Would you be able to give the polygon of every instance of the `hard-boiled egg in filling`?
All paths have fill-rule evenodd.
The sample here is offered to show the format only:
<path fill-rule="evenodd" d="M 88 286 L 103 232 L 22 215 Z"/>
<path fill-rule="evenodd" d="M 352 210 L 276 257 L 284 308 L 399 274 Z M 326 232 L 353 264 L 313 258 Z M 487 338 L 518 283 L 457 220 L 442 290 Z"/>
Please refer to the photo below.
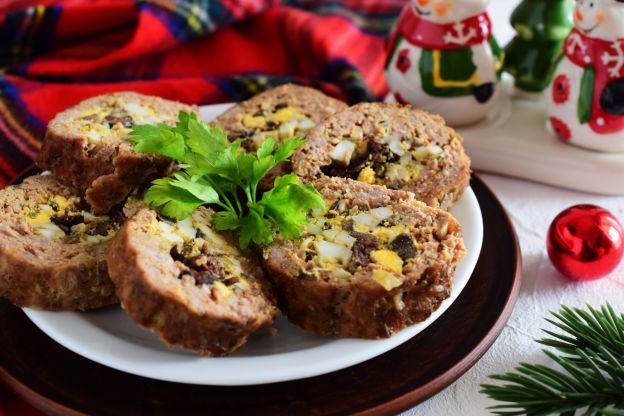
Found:
<path fill-rule="evenodd" d="M 217 300 L 228 298 L 235 294 L 250 288 L 250 283 L 244 276 L 243 268 L 239 259 L 242 255 L 233 243 L 211 228 L 211 216 L 205 210 L 197 210 L 185 219 L 177 222 L 159 218 L 156 226 L 150 233 L 161 237 L 161 245 L 163 249 L 169 251 L 180 271 L 178 278 L 186 285 L 195 286 L 205 291 Z"/>
<path fill-rule="evenodd" d="M 443 153 L 443 148 L 431 143 L 416 143 L 412 140 L 403 138 L 381 127 L 374 138 L 363 136 L 361 128 L 355 125 L 351 132 L 338 139 L 333 139 L 329 155 L 332 161 L 332 166 L 325 169 L 329 175 L 336 176 L 349 177 L 368 184 L 390 184 L 394 187 L 399 187 L 403 184 L 418 180 L 423 168 L 436 161 Z"/>
<path fill-rule="evenodd" d="M 298 136 L 303 137 L 313 128 L 315 124 L 313 120 L 305 114 L 304 110 L 284 104 L 278 104 L 270 108 L 263 108 L 251 113 L 243 114 L 242 121 L 242 125 L 248 130 L 252 150 L 257 150 L 269 136 L 279 142 Z"/>
<path fill-rule="evenodd" d="M 325 212 L 315 211 L 305 228 L 301 241 L 300 248 L 305 257 L 305 268 L 302 272 L 304 276 L 320 276 L 325 270 L 334 279 L 348 279 L 364 267 L 372 268 L 371 278 L 387 290 L 391 290 L 403 282 L 403 270 L 409 262 L 414 261 L 421 244 L 417 240 L 413 228 L 401 221 L 392 206 L 384 206 L 372 209 L 354 207 L 347 209 L 345 201 L 341 200 L 326 205 L 331 207 Z M 439 224 L 433 224 L 438 234 L 449 228 L 441 219 Z"/>
<path fill-rule="evenodd" d="M 162 112 L 158 112 L 151 106 L 149 102 L 142 102 L 128 101 L 121 97 L 112 97 L 103 105 L 96 105 L 92 108 L 83 109 L 76 122 L 80 123 L 79 129 L 91 142 L 98 142 L 103 139 L 111 137 L 126 138 L 135 125 L 164 123 L 169 124 L 174 124 L 178 117 L 178 114 L 167 114 Z"/>
<path fill-rule="evenodd" d="M 40 199 L 25 215 L 24 219 L 31 224 L 35 235 L 63 242 L 67 244 L 86 243 L 99 243 L 111 239 L 119 229 L 121 224 L 121 219 L 108 216 L 96 216 L 81 208 L 81 200 L 77 197 L 66 197 L 59 195 L 55 195 Z"/>

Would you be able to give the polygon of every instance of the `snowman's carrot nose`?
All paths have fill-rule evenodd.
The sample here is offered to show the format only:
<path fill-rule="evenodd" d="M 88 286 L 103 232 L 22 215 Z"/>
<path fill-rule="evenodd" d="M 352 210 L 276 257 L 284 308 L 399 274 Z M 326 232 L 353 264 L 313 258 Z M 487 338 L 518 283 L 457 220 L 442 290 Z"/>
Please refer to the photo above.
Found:
<path fill-rule="evenodd" d="M 429 0 L 418 0 L 419 5 L 424 6 L 426 6 L 429 2 Z"/>
<path fill-rule="evenodd" d="M 580 8 L 577 7 L 575 11 L 575 19 L 580 22 L 582 22 L 584 19 L 584 17 L 580 9 Z"/>

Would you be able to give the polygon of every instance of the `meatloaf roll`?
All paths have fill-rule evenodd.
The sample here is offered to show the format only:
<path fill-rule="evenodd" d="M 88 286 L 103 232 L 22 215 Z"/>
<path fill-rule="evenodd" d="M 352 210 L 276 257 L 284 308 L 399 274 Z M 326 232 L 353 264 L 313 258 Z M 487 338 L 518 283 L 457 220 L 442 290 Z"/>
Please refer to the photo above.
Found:
<path fill-rule="evenodd" d="M 384 185 L 392 189 L 400 189 L 413 192 L 417 199 L 435 207 L 448 209 L 459 199 L 468 185 L 470 177 L 470 161 L 463 149 L 463 138 L 445 124 L 441 117 L 397 104 L 373 103 L 363 103 L 331 116 L 314 128 L 307 136 L 307 143 L 293 154 L 293 171 L 306 180 L 312 180 L 323 175 L 352 178 L 370 184 Z"/>
<path fill-rule="evenodd" d="M 244 138 L 243 146 L 249 151 L 256 151 L 267 137 L 272 137 L 278 143 L 296 136 L 304 138 L 315 125 L 330 115 L 348 108 L 344 102 L 330 97 L 315 89 L 291 84 L 286 84 L 266 91 L 236 105 L 215 119 L 213 124 L 219 126 L 227 133 L 230 140 Z M 274 168 L 260 184 L 261 189 L 271 189 L 275 178 L 292 171 L 291 162 L 284 162 Z"/>
<path fill-rule="evenodd" d="M 152 177 L 165 175 L 169 173 L 172 163 L 169 159 L 151 154 L 139 154 L 134 152 L 132 143 L 127 140 L 133 125 L 166 123 L 172 125 L 176 122 L 180 111 L 191 112 L 195 110 L 192 106 L 132 92 L 118 92 L 90 98 L 59 114 L 49 123 L 37 163 L 42 169 L 49 170 L 61 180 L 70 184 L 84 194 L 86 200 L 95 214 L 104 214 L 110 212 L 111 208 L 121 203 L 132 190 L 146 182 Z"/>
<path fill-rule="evenodd" d="M 244 255 L 230 239 L 211 229 L 212 211 L 201 207 L 184 221 L 172 222 L 159 218 L 154 211 L 145 208 L 138 211 L 123 227 L 109 248 L 108 261 L 111 277 L 116 286 L 116 293 L 129 316 L 138 324 L 158 334 L 167 345 L 189 349 L 203 355 L 224 355 L 233 352 L 244 344 L 249 334 L 272 322 L 277 313 L 275 303 L 258 261 L 252 257 Z"/>
<path fill-rule="evenodd" d="M 49 310 L 82 310 L 93 309 L 116 303 L 113 284 L 108 276 L 105 258 L 105 252 L 108 242 L 117 231 L 123 219 L 122 213 L 112 216 L 95 216 L 87 210 L 87 206 L 75 192 L 50 175 L 40 175 L 28 178 L 20 185 L 7 187 L 0 192 L 0 297 L 5 297 L 18 306 Z"/>
<path fill-rule="evenodd" d="M 327 202 L 327 211 L 313 213 L 301 240 L 278 240 L 264 251 L 265 266 L 277 289 L 279 306 L 291 322 L 309 331 L 319 334 L 373 339 L 387 337 L 406 326 L 426 319 L 450 294 L 456 266 L 465 254 L 460 226 L 451 214 L 416 201 L 410 193 L 338 178 L 322 178 L 314 183 Z"/>

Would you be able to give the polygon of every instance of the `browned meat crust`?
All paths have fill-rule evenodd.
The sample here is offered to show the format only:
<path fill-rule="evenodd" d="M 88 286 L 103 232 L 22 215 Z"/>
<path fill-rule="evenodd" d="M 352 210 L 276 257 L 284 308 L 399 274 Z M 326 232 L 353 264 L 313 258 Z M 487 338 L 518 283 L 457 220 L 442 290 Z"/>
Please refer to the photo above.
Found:
<path fill-rule="evenodd" d="M 373 339 L 387 337 L 407 326 L 425 319 L 449 296 L 456 266 L 465 253 L 459 224 L 450 214 L 413 200 L 409 194 L 338 178 L 324 178 L 314 183 L 332 208 L 321 217 L 326 224 L 333 222 L 339 226 L 338 230 L 348 230 L 356 240 L 351 249 L 352 259 L 348 266 L 342 265 L 347 273 L 335 275 L 336 266 L 319 263 L 305 246 L 311 232 L 305 233 L 301 240 L 278 240 L 264 251 L 265 266 L 277 289 L 279 306 L 291 322 L 309 331 L 322 335 L 336 334 L 340 336 Z M 370 231 L 353 229 L 353 224 L 347 226 L 346 213 L 363 212 L 380 207 L 391 207 L 392 216 Z M 400 272 L 373 260 L 375 254 L 385 253 L 389 259 L 400 257 Z M 405 225 L 404 230 L 384 241 L 384 233 L 393 233 L 393 224 Z M 332 226 L 322 228 L 333 231 Z"/>
<path fill-rule="evenodd" d="M 228 239 L 229 249 L 225 251 L 213 241 L 202 243 L 204 237 L 187 241 L 182 247 L 170 248 L 159 235 L 159 223 L 155 212 L 143 208 L 127 222 L 112 242 L 108 254 L 108 263 L 111 276 L 116 286 L 117 295 L 129 316 L 138 324 L 157 333 L 166 344 L 192 350 L 203 355 L 224 355 L 233 352 L 245 343 L 247 336 L 261 327 L 271 324 L 277 312 L 273 299 L 258 262 L 250 257 L 245 257 Z M 239 260 L 242 273 L 239 277 L 227 277 L 227 258 Z M 206 225 L 211 220 L 211 211 L 200 207 Z"/>
<path fill-rule="evenodd" d="M 59 114 L 49 123 L 47 131 L 37 163 L 42 169 L 49 170 L 56 176 L 85 194 L 85 198 L 95 214 L 106 214 L 113 207 L 123 202 L 131 191 L 154 177 L 167 175 L 170 171 L 172 164 L 168 159 L 150 154 L 135 154 L 131 143 L 126 140 L 128 132 L 134 124 L 175 123 L 180 111 L 192 112 L 196 111 L 195 107 L 155 97 L 147 96 L 132 92 L 119 92 L 90 98 Z M 151 114 L 137 114 L 133 112 L 137 105 L 145 107 Z M 135 108 L 127 109 L 123 106 L 130 102 Z"/>
<path fill-rule="evenodd" d="M 459 199 L 468 185 L 470 176 L 470 161 L 464 152 L 462 138 L 452 129 L 446 126 L 442 118 L 425 112 L 396 104 L 372 103 L 362 103 L 329 117 L 313 129 L 308 135 L 306 144 L 296 151 L 292 161 L 294 172 L 306 180 L 312 180 L 323 175 L 347 177 L 373 184 L 384 185 L 392 189 L 400 189 L 413 192 L 417 199 L 435 207 L 448 209 Z M 343 151 L 337 146 L 341 144 Z"/>
<path fill-rule="evenodd" d="M 108 276 L 105 258 L 106 241 L 94 243 L 67 241 L 78 236 L 50 238 L 38 234 L 36 230 L 37 225 L 27 219 L 36 213 L 41 202 L 49 203 L 50 198 L 57 197 L 78 199 L 75 192 L 62 185 L 53 176 L 34 176 L 25 180 L 23 184 L 6 188 L 0 192 L 0 296 L 8 299 L 17 306 L 49 310 L 84 310 L 98 308 L 116 303 L 113 284 Z"/>

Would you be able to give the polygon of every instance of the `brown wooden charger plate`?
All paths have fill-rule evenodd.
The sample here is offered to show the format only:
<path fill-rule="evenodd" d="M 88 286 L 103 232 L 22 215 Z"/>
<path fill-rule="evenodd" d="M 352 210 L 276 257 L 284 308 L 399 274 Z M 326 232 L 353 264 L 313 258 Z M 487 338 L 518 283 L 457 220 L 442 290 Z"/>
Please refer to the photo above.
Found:
<path fill-rule="evenodd" d="M 361 364 L 332 373 L 312 378 L 266 385 L 230 387 L 189 385 L 154 380 L 132 375 L 95 363 L 72 352 L 52 340 L 35 326 L 21 310 L 4 301 L 0 301 L 0 378 L 21 397 L 36 407 L 51 414 L 95 414 L 99 415 L 222 414 L 229 415 L 252 414 L 288 415 L 319 414 L 394 414 L 411 407 L 440 391 L 457 379 L 481 358 L 501 332 L 513 308 L 520 285 L 521 256 L 516 235 L 506 212 L 489 188 L 478 178 L 473 176 L 471 186 L 478 199 L 484 221 L 484 239 L 481 253 L 473 275 L 459 297 L 443 315 L 423 332 L 393 350 Z"/>

